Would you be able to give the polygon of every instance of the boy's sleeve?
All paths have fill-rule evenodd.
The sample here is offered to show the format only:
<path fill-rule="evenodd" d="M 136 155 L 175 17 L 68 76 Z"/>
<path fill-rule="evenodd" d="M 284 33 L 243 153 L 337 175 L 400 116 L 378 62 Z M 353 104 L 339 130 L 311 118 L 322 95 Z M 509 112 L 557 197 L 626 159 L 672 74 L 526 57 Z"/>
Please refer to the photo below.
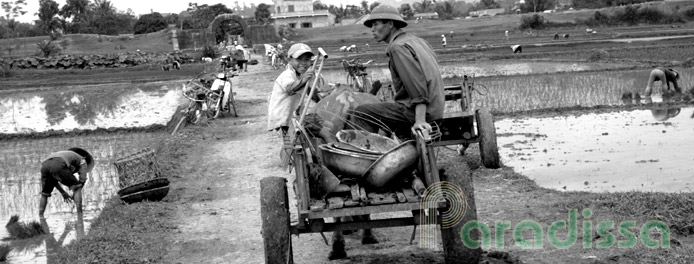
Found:
<path fill-rule="evenodd" d="M 285 71 L 275 80 L 275 85 L 281 89 L 284 93 L 289 94 L 289 86 L 297 79 L 295 79 L 290 76 L 291 72 Z"/>

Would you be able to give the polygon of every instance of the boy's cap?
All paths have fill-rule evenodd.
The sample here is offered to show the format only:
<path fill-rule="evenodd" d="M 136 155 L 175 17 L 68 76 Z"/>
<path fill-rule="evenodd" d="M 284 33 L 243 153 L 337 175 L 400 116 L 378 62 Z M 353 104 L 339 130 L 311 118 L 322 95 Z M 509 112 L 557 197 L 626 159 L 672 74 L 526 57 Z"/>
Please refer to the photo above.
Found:
<path fill-rule="evenodd" d="M 298 44 L 294 44 L 289 48 L 288 53 L 292 58 L 297 58 L 302 55 L 306 53 L 310 53 L 312 57 L 314 54 L 309 46 L 305 44 L 301 43 L 296 43 Z"/>

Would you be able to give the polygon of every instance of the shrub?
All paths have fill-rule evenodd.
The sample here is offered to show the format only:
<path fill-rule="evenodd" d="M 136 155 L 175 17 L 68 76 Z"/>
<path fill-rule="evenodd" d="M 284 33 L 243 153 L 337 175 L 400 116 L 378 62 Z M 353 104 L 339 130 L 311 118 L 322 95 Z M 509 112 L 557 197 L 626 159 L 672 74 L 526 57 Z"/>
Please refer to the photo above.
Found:
<path fill-rule="evenodd" d="M 592 61 L 592 62 L 601 60 L 606 59 L 609 57 L 609 53 L 607 51 L 603 50 L 595 50 L 590 53 L 590 55 L 587 61 Z"/>
<path fill-rule="evenodd" d="M 540 29 L 544 28 L 547 22 L 545 18 L 543 16 L 536 14 L 531 15 L 533 16 L 522 16 L 521 19 L 521 23 L 519 27 L 521 30 L 528 29 Z"/>
<path fill-rule="evenodd" d="M 684 19 L 691 21 L 694 21 L 694 7 L 690 8 L 684 10 L 681 10 L 680 13 Z"/>
<path fill-rule="evenodd" d="M 219 52 L 217 50 L 214 46 L 206 45 L 202 50 L 202 57 L 208 57 L 213 58 L 213 59 L 218 57 L 219 56 Z"/>
<path fill-rule="evenodd" d="M 35 55 L 40 56 L 48 57 L 59 54 L 61 50 L 53 41 L 43 40 L 43 41 L 36 43 L 37 47 L 37 51 Z"/>
<path fill-rule="evenodd" d="M 638 8 L 637 15 L 638 19 L 641 21 L 651 24 L 656 24 L 658 23 L 666 20 L 667 14 L 663 13 L 660 9 L 648 7 L 644 7 L 639 9 Z"/>
<path fill-rule="evenodd" d="M 70 45 L 70 41 L 66 39 L 65 39 L 59 42 L 60 47 L 61 45 L 62 50 L 66 50 L 69 45 Z"/>
<path fill-rule="evenodd" d="M 5 67 L 6 66 L 0 66 L 0 78 L 8 78 L 12 76 L 13 74 L 13 73 L 10 69 Z"/>
<path fill-rule="evenodd" d="M 148 33 L 155 32 L 165 29 L 169 25 L 167 25 L 166 21 L 160 13 L 154 12 L 154 13 L 143 15 L 139 18 L 133 28 L 135 34 L 144 34 Z"/>
<path fill-rule="evenodd" d="M 277 32 L 279 36 L 286 39 L 290 39 L 292 37 L 296 35 L 295 31 L 287 25 L 285 23 L 284 25 L 280 25 L 278 28 L 278 32 Z"/>
<path fill-rule="evenodd" d="M 7 256 L 8 256 L 11 250 L 10 246 L 8 245 L 0 245 L 0 262 L 3 262 L 7 260 Z"/>

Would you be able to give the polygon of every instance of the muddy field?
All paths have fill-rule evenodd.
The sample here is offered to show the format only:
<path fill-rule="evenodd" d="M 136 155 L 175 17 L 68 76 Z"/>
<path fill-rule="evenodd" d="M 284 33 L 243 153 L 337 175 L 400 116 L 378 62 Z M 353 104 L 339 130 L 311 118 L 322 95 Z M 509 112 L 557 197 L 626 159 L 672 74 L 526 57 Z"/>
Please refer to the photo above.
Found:
<path fill-rule="evenodd" d="M 612 192 L 611 186 L 630 181 L 642 181 L 653 186 L 662 179 L 658 167 L 680 169 L 669 172 L 676 181 L 669 181 L 670 186 L 692 184 L 690 164 L 694 157 L 685 155 L 672 158 L 656 156 L 661 152 L 683 152 L 691 141 L 680 139 L 692 134 L 691 101 L 623 103 L 621 93 L 642 91 L 649 68 L 648 62 L 620 61 L 620 57 L 591 64 L 584 58 L 556 58 L 564 68 L 528 57 L 506 60 L 488 60 L 481 64 L 468 60 L 466 50 L 461 48 L 457 60 L 442 65 L 450 74 L 445 81 L 449 84 L 457 83 L 461 75 L 479 70 L 478 83 L 488 89 L 487 95 L 477 97 L 476 105 L 490 107 L 496 114 L 502 160 L 508 167 L 493 170 L 480 167 L 477 146 L 472 146 L 463 158 L 447 147 L 438 149 L 439 164 L 452 173 L 461 173 L 459 164 L 466 163 L 472 168 L 478 219 L 493 228 L 496 222 L 508 221 L 512 227 L 525 220 L 536 222 L 544 231 L 556 221 L 569 220 L 572 208 L 583 214 L 586 208 L 592 210 L 592 215 L 578 215 L 579 226 L 591 220 L 596 230 L 599 223 L 633 221 L 637 242 L 632 248 L 596 248 L 606 234 L 579 230 L 576 244 L 561 250 L 547 242 L 547 233 L 539 247 L 528 249 L 515 242 L 509 229 L 499 245 L 485 247 L 485 263 L 694 263 L 691 220 L 694 215 L 694 198 L 688 188 L 673 190 L 667 186 L 652 192 Z M 266 131 L 267 97 L 279 72 L 261 63 L 233 80 L 239 117 L 223 117 L 201 126 L 188 126 L 172 137 L 163 132 L 132 138 L 107 134 L 100 138 L 52 137 L 43 141 L 10 139 L 0 141 L 5 148 L 3 164 L 16 172 L 6 170 L 1 183 L 3 200 L 9 205 L 2 218 L 21 207 L 23 219 L 32 219 L 37 205 L 31 201 L 37 184 L 34 170 L 47 145 L 86 144 L 96 149 L 107 146 L 99 158 L 104 161 L 95 190 L 90 208 L 95 214 L 87 218 L 87 235 L 77 240 L 62 240 L 67 246 L 57 248 L 58 254 L 41 253 L 41 246 L 23 248 L 10 254 L 9 263 L 57 262 L 84 263 L 98 262 L 155 263 L 263 263 L 263 244 L 260 229 L 259 179 L 266 176 L 282 176 L 293 182 L 293 174 L 281 169 L 278 155 L 281 143 L 277 135 Z M 431 248 L 423 248 L 415 241 L 410 243 L 412 227 L 376 229 L 379 244 L 361 245 L 359 235 L 347 235 L 347 260 L 327 261 L 329 248 L 318 233 L 292 238 L 295 263 L 444 263 L 439 241 Z M 135 205 L 108 204 L 107 197 L 117 191 L 110 166 L 115 157 L 149 145 L 153 147 L 176 146 L 177 152 L 160 152 L 172 165 L 167 170 L 173 188 L 164 202 Z M 207 66 L 199 64 L 178 72 L 162 72 L 155 69 L 63 74 L 59 72 L 24 72 L 11 79 L 0 81 L 13 89 L 30 89 L 35 92 L 62 90 L 71 85 L 129 83 L 134 87 L 151 86 L 157 91 L 167 85 L 156 82 L 175 82 L 191 77 Z M 49 201 L 54 230 L 51 236 L 58 240 L 61 232 L 75 237 L 79 235 L 70 208 L 61 206 L 55 197 Z M 622 149 L 632 125 L 644 127 L 657 136 L 672 136 L 676 140 L 648 142 L 661 151 L 640 156 L 641 144 Z M 639 232 L 642 225 L 651 220 L 663 221 L 672 230 L 666 241 L 670 248 L 647 249 L 643 243 L 644 235 Z M 597 148 L 582 144 L 582 140 L 611 142 L 614 146 L 595 143 L 604 148 L 605 154 L 629 152 L 633 157 L 599 158 L 562 157 L 552 155 L 553 151 L 580 153 L 590 157 Z M 648 120 L 652 106 L 681 108 L 678 116 L 666 121 Z M 113 226 L 109 222 L 130 218 L 133 211 L 152 222 Z M 591 131 L 584 140 L 553 128 L 552 121 L 566 125 L 569 132 Z M 579 169 L 611 168 L 605 179 L 596 179 Z M 692 69 L 680 65 L 685 88 L 693 87 Z M 650 164 L 652 171 L 646 179 L 628 177 Z M 634 43 L 627 44 L 634 49 L 651 49 L 662 42 Z M 340 81 L 340 71 L 332 67 L 326 74 L 333 81 Z M 374 66 L 370 74 L 376 78 L 384 78 L 389 74 Z M 526 62 L 529 72 L 502 66 Z M 584 51 L 595 48 L 593 43 L 570 47 Z M 289 184 L 292 214 L 296 213 L 293 189 Z M 557 167 L 564 161 L 572 164 L 559 171 L 542 170 Z M 105 205 L 108 219 L 99 219 L 98 213 Z M 537 165 L 532 168 L 520 158 L 532 158 Z M 18 199 L 8 195 L 7 190 L 25 195 Z M 568 120 L 575 116 L 583 118 L 571 121 L 586 127 L 575 127 Z M 504 69 L 516 70 L 515 76 L 506 76 Z M 479 52 L 491 59 L 497 51 L 492 49 L 490 53 Z M 611 227 L 618 241 L 627 240 Z M 526 230 L 520 234 L 527 240 L 533 236 Z M 554 178 L 542 177 L 542 173 L 561 178 L 560 183 Z M 646 233 L 654 239 L 667 236 Z M 23 158 L 13 158 L 23 148 Z M 44 85 L 54 78 L 56 86 Z M 538 141 L 550 141 L 549 146 L 540 145 Z M 119 232 L 130 240 L 118 239 Z M 669 146 L 678 143 L 683 146 L 674 149 Z M 71 102 L 75 96 L 67 96 L 65 101 Z M 17 186 L 17 178 L 26 183 Z M 637 169 L 620 170 L 622 166 Z M 587 240 L 590 247 L 581 247 Z M 537 162 L 548 157 L 547 163 Z"/>

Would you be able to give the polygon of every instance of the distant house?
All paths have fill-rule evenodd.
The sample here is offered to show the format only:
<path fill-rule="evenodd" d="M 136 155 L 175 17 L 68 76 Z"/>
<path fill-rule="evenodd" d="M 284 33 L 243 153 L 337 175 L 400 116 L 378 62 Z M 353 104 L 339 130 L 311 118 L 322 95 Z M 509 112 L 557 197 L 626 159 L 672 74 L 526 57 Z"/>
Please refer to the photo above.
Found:
<path fill-rule="evenodd" d="M 474 17 L 489 16 L 494 16 L 498 14 L 502 14 L 506 11 L 505 10 L 504 8 L 497 8 L 495 9 L 488 9 L 473 11 L 470 12 L 470 16 Z"/>
<path fill-rule="evenodd" d="M 429 13 L 420 13 L 414 14 L 413 18 L 416 19 L 438 19 L 439 17 L 437 13 L 435 12 L 431 12 Z"/>
<path fill-rule="evenodd" d="M 313 4 L 312 0 L 273 0 L 274 6 L 272 17 L 275 21 L 275 25 L 287 25 L 291 28 L 307 28 L 332 26 L 334 24 L 335 16 L 327 11 L 329 10 L 313 10 Z"/>

